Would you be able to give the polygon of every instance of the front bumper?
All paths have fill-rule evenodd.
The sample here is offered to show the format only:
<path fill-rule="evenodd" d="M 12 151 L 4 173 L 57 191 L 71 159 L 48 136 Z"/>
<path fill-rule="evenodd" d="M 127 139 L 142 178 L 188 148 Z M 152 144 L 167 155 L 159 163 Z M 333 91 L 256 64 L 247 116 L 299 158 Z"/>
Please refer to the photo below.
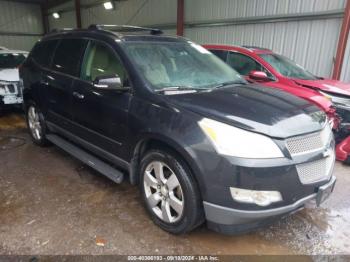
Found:
<path fill-rule="evenodd" d="M 1 89 L 0 90 L 0 103 L 4 105 L 12 105 L 19 104 L 23 103 L 23 97 L 22 92 L 23 86 L 21 82 L 22 81 L 18 82 L 9 82 L 7 85 L 3 85 Z"/>
<path fill-rule="evenodd" d="M 2 97 L 0 96 L 1 100 L 2 98 L 2 103 L 5 105 L 10 105 L 21 104 L 23 102 L 23 98 L 21 96 L 15 95 L 6 95 Z"/>
<path fill-rule="evenodd" d="M 222 233 L 231 234 L 243 233 L 270 223 L 276 219 L 295 212 L 303 208 L 306 203 L 316 199 L 317 205 L 321 204 L 324 200 L 326 200 L 334 188 L 336 179 L 333 175 L 328 183 L 318 188 L 316 192 L 305 197 L 289 205 L 283 206 L 276 208 L 261 210 L 244 210 L 229 208 L 204 201 L 203 203 L 208 226 L 212 230 Z"/>

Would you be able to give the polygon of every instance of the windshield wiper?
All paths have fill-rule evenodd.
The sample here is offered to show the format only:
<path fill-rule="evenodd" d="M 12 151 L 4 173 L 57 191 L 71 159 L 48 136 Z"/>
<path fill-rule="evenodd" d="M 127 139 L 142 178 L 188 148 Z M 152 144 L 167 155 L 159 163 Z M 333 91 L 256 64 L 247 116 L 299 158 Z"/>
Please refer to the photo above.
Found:
<path fill-rule="evenodd" d="M 234 85 L 245 85 L 248 83 L 245 81 L 241 80 L 237 80 L 235 81 L 230 81 L 222 83 L 219 84 L 212 87 L 214 89 L 215 89 L 227 86 Z"/>
<path fill-rule="evenodd" d="M 176 91 L 187 91 L 191 92 L 195 91 L 196 92 L 202 90 L 208 90 L 205 88 L 197 88 L 189 86 L 172 86 L 168 87 L 165 87 L 158 89 L 155 90 L 155 92 L 159 92 Z"/>

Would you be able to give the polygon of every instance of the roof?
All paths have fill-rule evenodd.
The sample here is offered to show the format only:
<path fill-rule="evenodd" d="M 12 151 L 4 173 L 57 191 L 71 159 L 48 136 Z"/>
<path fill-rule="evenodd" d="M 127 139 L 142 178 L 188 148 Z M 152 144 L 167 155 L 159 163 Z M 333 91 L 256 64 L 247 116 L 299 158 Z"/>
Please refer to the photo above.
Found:
<path fill-rule="evenodd" d="M 238 51 L 244 53 L 251 52 L 249 53 L 262 54 L 268 54 L 273 53 L 273 51 L 269 49 L 260 47 L 252 46 L 243 46 L 225 45 L 216 45 L 209 44 L 203 46 L 209 49 L 216 49 L 232 51 Z"/>
<path fill-rule="evenodd" d="M 56 29 L 52 30 L 49 34 L 45 35 L 43 39 L 48 39 L 65 36 L 69 37 L 70 36 L 80 34 L 100 34 L 108 36 L 112 36 L 113 38 L 117 38 L 123 41 L 169 41 L 173 42 L 180 41 L 184 41 L 184 38 L 176 36 L 171 36 L 163 35 L 163 33 L 160 29 L 144 27 L 133 26 L 123 25 L 92 25 L 85 29 L 70 29 L 72 28 L 64 29 Z"/>
<path fill-rule="evenodd" d="M 241 47 L 255 51 L 272 51 L 272 50 L 267 48 L 255 46 L 251 46 L 245 45 Z"/>

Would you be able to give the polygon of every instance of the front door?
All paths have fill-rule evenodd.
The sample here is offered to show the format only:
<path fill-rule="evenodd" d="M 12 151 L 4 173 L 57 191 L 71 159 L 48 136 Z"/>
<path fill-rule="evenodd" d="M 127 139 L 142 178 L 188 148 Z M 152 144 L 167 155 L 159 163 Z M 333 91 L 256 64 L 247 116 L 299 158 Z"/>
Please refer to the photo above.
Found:
<path fill-rule="evenodd" d="M 125 151 L 124 145 L 127 139 L 129 102 L 132 96 L 131 92 L 120 92 L 113 90 L 106 90 L 100 89 L 94 86 L 94 80 L 99 76 L 106 76 L 117 75 L 121 78 L 123 85 L 128 85 L 127 73 L 117 53 L 110 47 L 101 42 L 90 41 L 86 52 L 84 58 L 81 70 L 80 80 L 75 80 L 72 91 L 73 97 L 72 101 L 73 109 L 74 131 L 76 135 L 97 147 L 121 158 L 125 157 L 124 151 Z"/>

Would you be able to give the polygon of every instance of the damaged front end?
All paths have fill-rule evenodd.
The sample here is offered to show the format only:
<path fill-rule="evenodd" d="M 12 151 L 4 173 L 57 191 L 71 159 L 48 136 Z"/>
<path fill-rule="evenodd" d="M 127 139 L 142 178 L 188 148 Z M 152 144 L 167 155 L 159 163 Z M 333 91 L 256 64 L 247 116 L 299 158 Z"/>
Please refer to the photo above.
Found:
<path fill-rule="evenodd" d="M 21 81 L 16 81 L 12 82 L 6 81 L 0 81 L 0 106 L 4 106 L 22 104 L 23 100 L 22 90 L 22 86 Z"/>
<path fill-rule="evenodd" d="M 345 99 L 343 97 L 340 104 L 338 100 L 332 99 L 335 107 L 335 112 L 330 114 L 334 117 L 330 118 L 333 123 L 333 128 L 335 137 L 336 145 L 336 159 L 347 164 L 350 164 L 350 99 Z"/>

